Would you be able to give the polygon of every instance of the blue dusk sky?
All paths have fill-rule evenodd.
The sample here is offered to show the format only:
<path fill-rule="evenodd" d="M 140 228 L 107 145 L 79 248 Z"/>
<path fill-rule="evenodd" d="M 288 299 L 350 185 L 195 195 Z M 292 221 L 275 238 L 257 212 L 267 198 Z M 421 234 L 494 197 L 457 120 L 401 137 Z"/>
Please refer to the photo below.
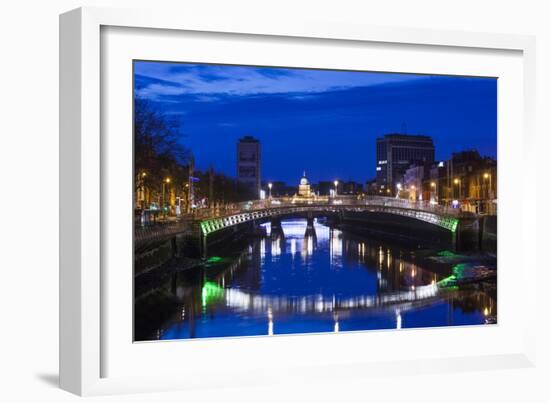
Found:
<path fill-rule="evenodd" d="M 448 159 L 452 152 L 476 148 L 481 154 L 496 158 L 497 140 L 497 79 L 485 78 L 282 68 L 136 61 L 134 65 L 135 96 L 149 101 L 152 107 L 164 113 L 166 117 L 180 121 L 181 143 L 191 149 L 199 169 L 212 167 L 234 178 L 236 171 L 236 142 L 245 135 L 254 136 L 262 142 L 262 181 L 282 180 L 290 184 L 297 183 L 304 169 L 311 181 L 342 179 L 362 182 L 375 176 L 376 161 L 375 150 L 376 138 L 389 133 L 402 132 L 427 135 L 434 139 L 437 160 Z"/>

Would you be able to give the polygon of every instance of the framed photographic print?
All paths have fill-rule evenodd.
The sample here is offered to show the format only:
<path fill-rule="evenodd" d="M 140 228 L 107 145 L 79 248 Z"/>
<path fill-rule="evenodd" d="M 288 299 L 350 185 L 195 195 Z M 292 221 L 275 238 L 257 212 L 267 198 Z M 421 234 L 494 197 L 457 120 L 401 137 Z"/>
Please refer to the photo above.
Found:
<path fill-rule="evenodd" d="M 236 28 L 226 21 L 177 18 L 167 13 L 81 9 L 61 15 L 61 387 L 82 395 L 267 382 L 273 376 L 287 381 L 306 368 L 312 380 L 327 377 L 326 368 L 338 368 L 339 376 L 421 368 L 426 371 L 529 366 L 533 358 L 532 285 L 525 283 L 519 292 L 514 283 L 532 273 L 526 234 L 535 217 L 514 184 L 533 185 L 516 170 L 532 153 L 533 39 L 521 36 L 374 28 L 313 23 L 298 26 L 244 22 Z M 220 356 L 224 364 L 211 365 Z"/>
<path fill-rule="evenodd" d="M 497 78 L 429 75 L 136 60 L 134 64 L 134 341 L 233 336 L 289 334 L 417 327 L 497 324 L 496 198 L 497 170 Z M 412 123 L 434 136 L 408 132 Z"/>

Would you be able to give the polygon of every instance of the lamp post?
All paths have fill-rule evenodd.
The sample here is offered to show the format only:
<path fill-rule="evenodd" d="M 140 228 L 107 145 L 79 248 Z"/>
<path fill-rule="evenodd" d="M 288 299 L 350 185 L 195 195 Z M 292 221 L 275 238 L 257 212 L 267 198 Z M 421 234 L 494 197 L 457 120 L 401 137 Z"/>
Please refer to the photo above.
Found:
<path fill-rule="evenodd" d="M 461 193 L 461 183 L 460 179 L 456 178 L 454 180 L 454 184 L 457 185 L 458 185 L 458 198 L 460 199 L 462 198 Z"/>
<path fill-rule="evenodd" d="M 335 180 L 334 182 L 335 190 L 334 194 L 335 198 L 337 196 L 337 192 L 338 184 L 339 184 L 338 180 Z"/>
<path fill-rule="evenodd" d="M 433 196 L 433 200 L 436 202 L 438 202 L 437 193 L 437 187 L 436 182 L 431 181 L 430 186 L 433 190 L 432 189 Z"/>
<path fill-rule="evenodd" d="M 492 197 L 492 177 L 490 173 L 486 172 L 483 175 L 484 185 L 486 192 L 485 208 L 488 213 L 489 213 L 491 204 L 490 200 Z M 488 186 L 484 183 L 488 180 Z"/>
<path fill-rule="evenodd" d="M 273 198 L 272 197 L 272 188 L 273 184 L 270 182 L 269 184 L 268 182 L 269 194 L 269 199 Z"/>
<path fill-rule="evenodd" d="M 163 182 L 162 193 L 162 205 L 163 215 L 165 218 L 166 214 L 166 203 L 165 194 L 166 190 L 165 189 L 166 185 L 170 183 L 170 178 L 168 177 L 166 178 L 165 178 Z"/>
<path fill-rule="evenodd" d="M 141 192 L 141 205 L 142 209 L 145 209 L 146 205 L 146 196 L 145 181 L 145 177 L 147 176 L 146 172 L 142 172 L 141 177 L 141 184 L 140 188 Z"/>
<path fill-rule="evenodd" d="M 484 181 L 489 181 L 488 188 L 486 184 L 485 188 L 486 186 L 486 198 L 489 199 L 491 198 L 492 179 L 492 178 L 490 174 L 486 172 L 483 176 Z"/>
<path fill-rule="evenodd" d="M 185 183 L 184 196 L 185 194 L 185 212 L 188 214 L 190 211 L 189 203 L 190 197 L 189 193 L 190 193 L 189 187 L 189 183 Z"/>

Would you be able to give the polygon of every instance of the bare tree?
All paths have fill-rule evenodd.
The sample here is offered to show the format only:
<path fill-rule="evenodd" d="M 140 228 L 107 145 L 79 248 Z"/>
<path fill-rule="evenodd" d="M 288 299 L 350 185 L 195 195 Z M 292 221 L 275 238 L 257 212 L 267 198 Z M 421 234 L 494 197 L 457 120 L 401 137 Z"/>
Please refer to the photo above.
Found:
<path fill-rule="evenodd" d="M 153 198 L 161 192 L 163 181 L 170 177 L 171 186 L 183 187 L 188 180 L 188 166 L 192 155 L 191 151 L 182 144 L 181 126 L 178 121 L 169 119 L 160 111 L 156 110 L 150 102 L 136 97 L 134 104 L 134 171 L 136 179 L 136 189 L 141 186 L 146 186 L 151 193 Z"/>

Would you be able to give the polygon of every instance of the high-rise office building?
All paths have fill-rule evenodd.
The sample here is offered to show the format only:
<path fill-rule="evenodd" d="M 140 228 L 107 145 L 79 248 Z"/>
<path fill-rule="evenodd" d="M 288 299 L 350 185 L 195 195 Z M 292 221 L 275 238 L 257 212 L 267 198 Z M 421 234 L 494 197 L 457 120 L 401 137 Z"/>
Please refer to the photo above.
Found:
<path fill-rule="evenodd" d="M 237 142 L 237 178 L 239 182 L 247 186 L 251 191 L 252 198 L 260 198 L 261 180 L 261 154 L 260 141 L 251 136 L 245 136 Z"/>
<path fill-rule="evenodd" d="M 433 163 L 435 155 L 435 150 L 432 138 L 428 136 L 416 135 L 392 134 L 388 134 L 383 137 L 377 138 L 376 159 L 376 178 L 377 186 L 386 194 L 395 194 L 397 184 L 403 181 L 403 176 L 406 170 L 412 165 L 423 165 Z M 389 188 L 390 192 L 385 193 Z"/>

